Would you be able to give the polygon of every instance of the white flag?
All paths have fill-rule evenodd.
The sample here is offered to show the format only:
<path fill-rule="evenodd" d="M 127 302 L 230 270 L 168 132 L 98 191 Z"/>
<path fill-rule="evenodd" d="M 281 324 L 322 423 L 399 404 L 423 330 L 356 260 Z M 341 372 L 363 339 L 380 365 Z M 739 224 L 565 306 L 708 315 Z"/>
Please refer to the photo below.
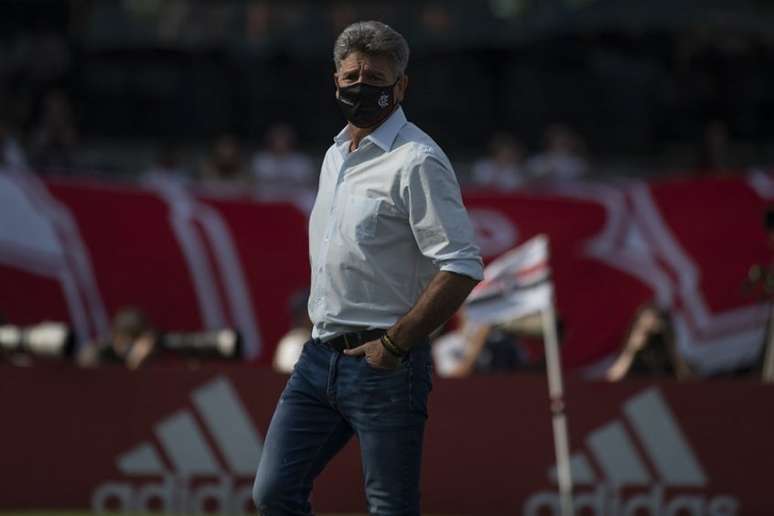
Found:
<path fill-rule="evenodd" d="M 468 297 L 464 305 L 467 318 L 473 322 L 493 324 L 504 323 L 549 308 L 552 302 L 552 287 L 548 257 L 548 237 L 541 234 L 500 256 L 485 268 L 483 281 L 477 285 Z"/>

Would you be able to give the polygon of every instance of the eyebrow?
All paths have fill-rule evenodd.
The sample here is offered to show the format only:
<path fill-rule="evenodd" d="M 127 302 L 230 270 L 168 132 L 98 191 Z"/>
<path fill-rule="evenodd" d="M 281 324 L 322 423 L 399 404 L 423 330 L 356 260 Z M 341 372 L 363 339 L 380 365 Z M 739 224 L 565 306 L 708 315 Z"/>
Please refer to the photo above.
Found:
<path fill-rule="evenodd" d="M 374 70 L 368 70 L 364 71 L 364 77 L 379 79 L 384 79 L 385 75 L 382 72 Z M 344 77 L 349 78 L 355 77 L 359 75 L 359 69 L 353 69 L 348 71 L 344 71 L 343 74 Z"/>

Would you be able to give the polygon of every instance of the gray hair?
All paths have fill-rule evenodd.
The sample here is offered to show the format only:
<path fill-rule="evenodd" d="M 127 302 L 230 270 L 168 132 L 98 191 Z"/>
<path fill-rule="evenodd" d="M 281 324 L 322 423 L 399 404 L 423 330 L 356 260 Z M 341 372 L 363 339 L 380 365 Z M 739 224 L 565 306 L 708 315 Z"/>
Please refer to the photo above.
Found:
<path fill-rule="evenodd" d="M 386 56 L 392 60 L 394 68 L 398 75 L 404 74 L 409 60 L 409 47 L 407 42 L 401 34 L 386 24 L 376 21 L 365 21 L 354 23 L 345 28 L 337 38 L 334 45 L 333 56 L 336 69 L 338 71 L 343 60 L 353 52 L 359 52 L 372 56 Z"/>

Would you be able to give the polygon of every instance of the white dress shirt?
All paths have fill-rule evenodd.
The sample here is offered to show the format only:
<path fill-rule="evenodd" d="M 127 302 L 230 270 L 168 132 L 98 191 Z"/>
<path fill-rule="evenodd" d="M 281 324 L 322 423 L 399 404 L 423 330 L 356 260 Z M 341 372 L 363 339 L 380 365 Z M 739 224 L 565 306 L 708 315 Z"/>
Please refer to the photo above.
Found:
<path fill-rule="evenodd" d="M 309 314 L 314 325 L 313 336 L 325 340 L 339 334 L 371 328 L 388 329 L 412 308 L 437 271 L 449 271 L 480 280 L 484 276 L 479 250 L 474 241 L 474 232 L 462 202 L 458 182 L 448 158 L 430 137 L 406 119 L 400 106 L 383 124 L 362 140 L 355 151 L 349 152 L 351 140 L 348 127 L 340 132 L 327 152 L 322 165 L 318 193 L 309 223 L 310 258 L 312 280 L 309 303 Z"/>

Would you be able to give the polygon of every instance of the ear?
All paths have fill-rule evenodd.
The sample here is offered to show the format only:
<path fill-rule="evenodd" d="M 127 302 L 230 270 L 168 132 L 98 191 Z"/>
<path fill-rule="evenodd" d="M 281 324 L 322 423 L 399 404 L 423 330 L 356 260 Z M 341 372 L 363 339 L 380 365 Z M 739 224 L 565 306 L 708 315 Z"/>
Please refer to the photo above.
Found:
<path fill-rule="evenodd" d="M 397 91 L 395 93 L 398 104 L 404 100 L 406 91 L 408 86 L 408 76 L 404 74 L 398 82 L 396 86 Z"/>
<path fill-rule="evenodd" d="M 334 72 L 332 76 L 335 88 L 336 88 L 336 94 L 338 97 L 338 88 L 339 90 L 338 81 L 338 73 L 336 72 Z"/>

